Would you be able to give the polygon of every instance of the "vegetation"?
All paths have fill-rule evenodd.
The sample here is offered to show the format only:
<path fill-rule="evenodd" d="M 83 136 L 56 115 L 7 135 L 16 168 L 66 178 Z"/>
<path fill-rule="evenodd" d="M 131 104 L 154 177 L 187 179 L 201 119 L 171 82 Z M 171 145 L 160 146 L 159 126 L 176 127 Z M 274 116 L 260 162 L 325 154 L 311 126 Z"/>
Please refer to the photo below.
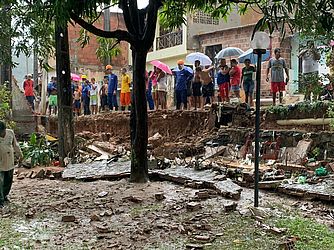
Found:
<path fill-rule="evenodd" d="M 116 45 L 118 44 L 116 40 L 111 38 L 111 39 L 101 37 L 97 37 L 98 44 L 99 46 L 96 51 L 97 58 L 102 62 L 102 63 L 107 62 L 111 63 L 112 58 L 117 57 L 121 52 L 120 48 Z"/>
<path fill-rule="evenodd" d="M 5 121 L 7 127 L 13 129 L 15 128 L 15 122 L 11 120 L 10 113 L 11 112 L 10 105 L 11 97 L 10 93 L 8 89 L 5 85 L 0 85 L 0 120 Z"/>
<path fill-rule="evenodd" d="M 52 160 L 56 159 L 57 156 L 55 152 L 49 143 L 45 138 L 46 137 L 37 138 L 37 136 L 34 132 L 31 136 L 29 141 L 20 143 L 20 146 L 23 154 L 23 158 L 26 160 L 30 160 L 32 168 L 33 167 L 37 165 L 42 166 L 46 166 L 50 164 Z"/>

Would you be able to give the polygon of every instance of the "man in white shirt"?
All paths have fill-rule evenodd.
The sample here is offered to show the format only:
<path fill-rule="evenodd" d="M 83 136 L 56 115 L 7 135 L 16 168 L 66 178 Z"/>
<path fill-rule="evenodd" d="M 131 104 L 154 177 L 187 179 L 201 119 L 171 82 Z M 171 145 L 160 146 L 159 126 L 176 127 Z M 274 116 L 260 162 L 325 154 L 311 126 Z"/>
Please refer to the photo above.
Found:
<path fill-rule="evenodd" d="M 320 60 L 321 56 L 320 54 L 314 46 L 314 42 L 309 42 L 307 46 L 308 46 L 308 48 L 303 50 L 299 53 L 299 58 L 303 59 L 302 60 L 302 71 L 303 75 L 300 87 L 305 95 L 305 100 L 310 100 L 311 98 L 311 92 L 312 94 L 314 88 L 316 89 L 318 86 L 319 79 L 318 78 L 319 68 L 319 64 L 318 60 Z"/>
<path fill-rule="evenodd" d="M 8 195 L 12 186 L 14 169 L 14 152 L 17 153 L 21 161 L 23 156 L 20 148 L 15 136 L 14 132 L 10 129 L 6 129 L 6 126 L 4 122 L 0 121 L 0 208 L 4 206 L 4 203 L 8 201 Z"/>

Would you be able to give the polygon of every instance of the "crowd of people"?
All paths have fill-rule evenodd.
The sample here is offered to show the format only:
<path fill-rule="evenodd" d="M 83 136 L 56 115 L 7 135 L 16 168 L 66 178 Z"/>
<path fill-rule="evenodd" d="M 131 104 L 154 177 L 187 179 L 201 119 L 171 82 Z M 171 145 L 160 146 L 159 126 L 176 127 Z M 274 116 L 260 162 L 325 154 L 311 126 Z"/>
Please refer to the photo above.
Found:
<path fill-rule="evenodd" d="M 252 65 L 250 59 L 245 59 L 243 68 L 240 67 L 238 62 L 235 58 L 230 60 L 230 65 L 227 65 L 226 59 L 220 59 L 218 67 L 201 65 L 199 60 L 195 61 L 193 67 L 185 66 L 184 60 L 178 60 L 176 68 L 172 70 L 173 76 L 167 73 L 158 67 L 154 67 L 153 71 L 147 72 L 145 76 L 146 84 L 146 95 L 149 109 L 152 110 L 166 109 L 173 106 L 177 109 L 190 110 L 204 109 L 204 106 L 216 102 L 229 103 L 232 96 L 236 100 L 241 100 L 241 90 L 243 90 L 244 102 L 253 107 L 253 95 L 255 87 L 255 75 L 256 67 Z M 81 75 L 81 81 L 72 81 L 73 107 L 74 114 L 78 116 L 82 114 L 85 115 L 95 114 L 105 111 L 115 111 L 119 110 L 119 101 L 121 111 L 130 110 L 131 106 L 131 98 L 132 82 L 126 68 L 122 68 L 120 74 L 120 89 L 118 85 L 118 76 L 114 73 L 111 65 L 105 66 L 105 75 L 103 81 L 98 84 L 95 78 L 88 79 L 86 75 Z M 274 49 L 275 56 L 269 60 L 267 71 L 267 82 L 271 74 L 271 90 L 273 97 L 273 103 L 275 106 L 276 98 L 276 94 L 279 93 L 279 101 L 282 102 L 283 94 L 285 90 L 285 86 L 289 80 L 289 73 L 285 61 L 280 54 L 280 49 Z M 47 103 L 49 115 L 53 114 L 57 115 L 57 78 L 53 76 L 47 86 Z M 34 108 L 34 83 L 31 75 L 27 75 L 27 79 L 24 81 L 23 86 L 26 98 L 33 110 Z M 174 100 L 168 106 L 168 95 L 171 89 L 174 91 Z M 284 79 L 284 70 L 286 74 L 286 79 Z M 171 84 L 173 88 L 168 88 Z"/>

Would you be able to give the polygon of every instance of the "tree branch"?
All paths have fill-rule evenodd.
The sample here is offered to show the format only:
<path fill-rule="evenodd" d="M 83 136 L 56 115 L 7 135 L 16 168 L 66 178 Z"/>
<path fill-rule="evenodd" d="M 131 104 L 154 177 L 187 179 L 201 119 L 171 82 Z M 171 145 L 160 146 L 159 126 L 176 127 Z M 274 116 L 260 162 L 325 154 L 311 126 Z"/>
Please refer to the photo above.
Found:
<path fill-rule="evenodd" d="M 76 15 L 73 13 L 71 13 L 70 16 L 72 20 L 91 33 L 97 36 L 108 38 L 115 38 L 118 40 L 122 41 L 126 41 L 131 44 L 132 43 L 135 41 L 129 32 L 124 30 L 106 31 L 98 28 L 91 24 L 90 24 L 80 17 Z"/>
<path fill-rule="evenodd" d="M 161 0 L 150 0 L 147 9 L 147 16 L 146 25 L 143 38 L 144 38 L 145 44 L 152 44 L 155 34 L 157 19 L 158 11 L 162 4 Z"/>

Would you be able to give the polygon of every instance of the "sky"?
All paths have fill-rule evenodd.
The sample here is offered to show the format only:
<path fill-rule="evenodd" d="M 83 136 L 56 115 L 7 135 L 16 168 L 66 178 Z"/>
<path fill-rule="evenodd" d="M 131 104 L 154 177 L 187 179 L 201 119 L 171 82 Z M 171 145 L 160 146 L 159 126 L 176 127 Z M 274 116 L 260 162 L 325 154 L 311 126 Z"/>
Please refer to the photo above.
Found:
<path fill-rule="evenodd" d="M 148 4 L 149 0 L 137 0 L 138 8 L 140 9 L 145 8 Z M 122 12 L 122 10 L 121 10 L 116 6 L 113 7 L 109 9 L 111 9 L 111 12 Z"/>

